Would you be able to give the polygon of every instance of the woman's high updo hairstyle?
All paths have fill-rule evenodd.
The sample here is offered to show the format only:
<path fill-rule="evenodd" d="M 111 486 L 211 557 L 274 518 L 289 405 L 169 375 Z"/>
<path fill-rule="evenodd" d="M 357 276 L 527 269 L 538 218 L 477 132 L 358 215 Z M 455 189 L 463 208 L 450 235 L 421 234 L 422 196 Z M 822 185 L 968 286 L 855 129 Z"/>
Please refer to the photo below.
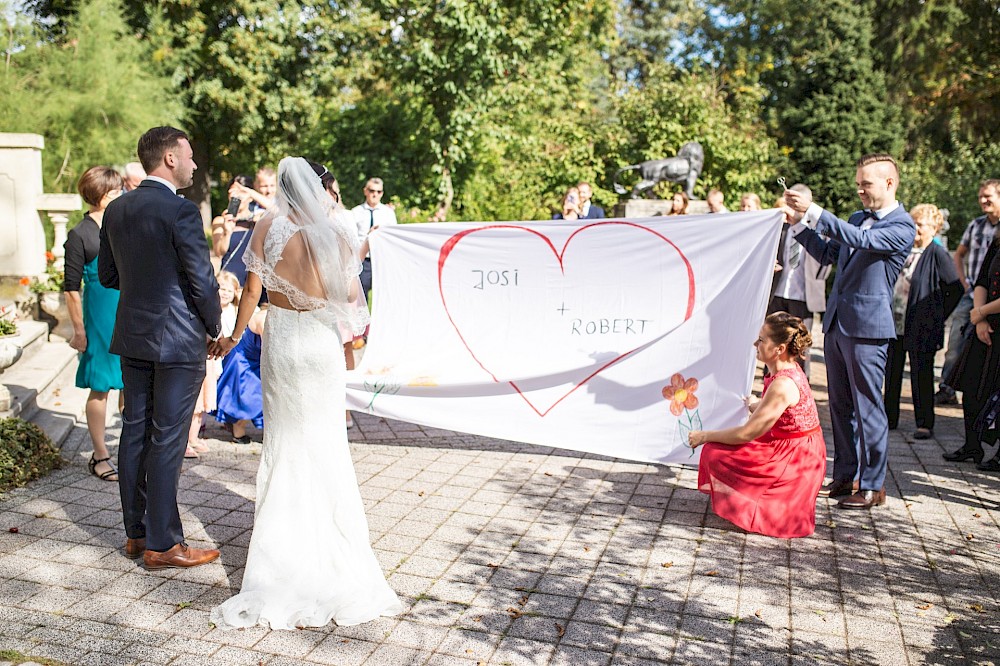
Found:
<path fill-rule="evenodd" d="M 791 358 L 802 358 L 812 345 L 811 335 L 801 319 L 786 312 L 775 312 L 765 318 L 765 326 L 770 340 L 777 345 L 785 344 Z"/>

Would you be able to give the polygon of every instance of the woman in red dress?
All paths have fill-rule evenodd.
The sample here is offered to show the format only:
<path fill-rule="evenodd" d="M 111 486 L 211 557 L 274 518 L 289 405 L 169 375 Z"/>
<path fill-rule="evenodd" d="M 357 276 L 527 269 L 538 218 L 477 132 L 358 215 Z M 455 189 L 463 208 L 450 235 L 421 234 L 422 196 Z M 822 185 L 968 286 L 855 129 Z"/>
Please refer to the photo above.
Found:
<path fill-rule="evenodd" d="M 704 444 L 699 465 L 699 490 L 711 496 L 713 509 L 717 515 L 748 531 L 781 538 L 805 537 L 814 533 L 816 497 L 823 481 L 826 467 L 826 448 L 808 380 L 795 360 L 809 350 L 812 342 L 810 334 L 800 319 L 781 311 L 767 317 L 756 342 L 757 356 L 768 368 L 770 376 L 765 378 L 761 401 L 747 405 L 752 415 L 743 426 L 714 431 L 692 431 L 689 435 L 690 447 L 695 448 Z"/>

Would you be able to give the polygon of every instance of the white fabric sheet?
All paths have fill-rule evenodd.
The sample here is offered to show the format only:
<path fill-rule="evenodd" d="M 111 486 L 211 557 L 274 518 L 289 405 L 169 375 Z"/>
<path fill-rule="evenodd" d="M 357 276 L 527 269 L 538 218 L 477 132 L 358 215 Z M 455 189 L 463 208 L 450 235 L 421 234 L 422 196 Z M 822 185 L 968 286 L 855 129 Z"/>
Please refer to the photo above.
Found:
<path fill-rule="evenodd" d="M 747 415 L 741 398 L 751 390 L 755 339 L 764 317 L 782 220 L 779 210 L 757 212 L 626 220 L 398 225 L 378 230 L 372 237 L 374 308 L 367 348 L 361 365 L 348 375 L 348 408 L 395 419 L 487 436 L 643 461 L 696 462 L 686 445 L 686 430 L 735 426 Z M 699 384 L 685 395 L 665 390 L 676 373 Z"/>

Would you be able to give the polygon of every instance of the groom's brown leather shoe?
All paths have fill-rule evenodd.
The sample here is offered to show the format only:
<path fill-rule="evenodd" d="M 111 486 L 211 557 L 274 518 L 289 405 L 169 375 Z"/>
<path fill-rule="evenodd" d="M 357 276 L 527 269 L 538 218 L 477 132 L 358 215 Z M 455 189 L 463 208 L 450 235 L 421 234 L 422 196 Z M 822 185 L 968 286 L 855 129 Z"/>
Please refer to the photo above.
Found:
<path fill-rule="evenodd" d="M 145 538 L 135 538 L 137 539 L 128 538 L 124 550 L 126 557 L 133 559 L 137 559 L 142 556 L 145 551 Z"/>
<path fill-rule="evenodd" d="M 835 480 L 821 487 L 818 496 L 823 497 L 828 497 L 832 498 L 851 495 L 857 491 L 859 487 L 857 481 L 847 480 Z"/>
<path fill-rule="evenodd" d="M 838 507 L 846 509 L 869 509 L 875 506 L 879 506 L 885 503 L 886 496 L 884 488 L 878 491 L 868 490 L 860 491 L 840 501 Z"/>
<path fill-rule="evenodd" d="M 143 556 L 146 569 L 151 570 L 169 568 L 185 568 L 197 566 L 214 561 L 220 556 L 220 551 L 215 549 L 198 549 L 192 548 L 180 542 L 167 551 L 162 552 L 146 550 Z"/>

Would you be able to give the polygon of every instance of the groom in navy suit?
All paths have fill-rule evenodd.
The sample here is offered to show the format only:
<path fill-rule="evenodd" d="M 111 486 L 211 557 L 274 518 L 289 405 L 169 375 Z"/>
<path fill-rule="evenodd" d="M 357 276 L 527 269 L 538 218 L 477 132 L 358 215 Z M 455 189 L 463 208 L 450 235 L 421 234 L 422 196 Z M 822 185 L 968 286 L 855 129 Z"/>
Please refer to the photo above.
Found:
<path fill-rule="evenodd" d="M 98 263 L 99 280 L 105 287 L 119 289 L 121 293 L 110 351 L 121 356 L 124 390 L 123 424 L 119 450 L 119 482 L 127 540 L 124 554 L 133 559 L 143 557 L 147 569 L 197 566 L 217 559 L 220 551 L 190 548 L 186 545 L 176 501 L 177 488 L 195 403 L 205 376 L 208 338 L 218 339 L 221 331 L 221 306 L 198 206 L 176 194 L 177 189 L 190 186 L 196 166 L 188 136 L 173 127 L 156 127 L 144 134 L 138 142 L 138 156 L 148 176 L 136 188 L 114 201 L 104 214 Z"/>
<path fill-rule="evenodd" d="M 894 158 L 885 154 L 870 154 L 859 159 L 856 173 L 857 191 L 865 210 L 854 212 L 846 222 L 817 206 L 801 193 L 790 190 L 783 192 L 787 205 L 798 213 L 799 221 L 788 230 L 822 266 L 837 262 L 837 271 L 823 321 L 824 347 L 835 449 L 833 479 L 819 494 L 842 498 L 840 508 L 863 509 L 885 503 L 884 481 L 887 469 L 888 423 L 881 395 L 886 364 L 888 340 L 896 337 L 891 307 L 896 280 L 915 239 L 915 223 L 895 197 L 900 177 Z"/>

